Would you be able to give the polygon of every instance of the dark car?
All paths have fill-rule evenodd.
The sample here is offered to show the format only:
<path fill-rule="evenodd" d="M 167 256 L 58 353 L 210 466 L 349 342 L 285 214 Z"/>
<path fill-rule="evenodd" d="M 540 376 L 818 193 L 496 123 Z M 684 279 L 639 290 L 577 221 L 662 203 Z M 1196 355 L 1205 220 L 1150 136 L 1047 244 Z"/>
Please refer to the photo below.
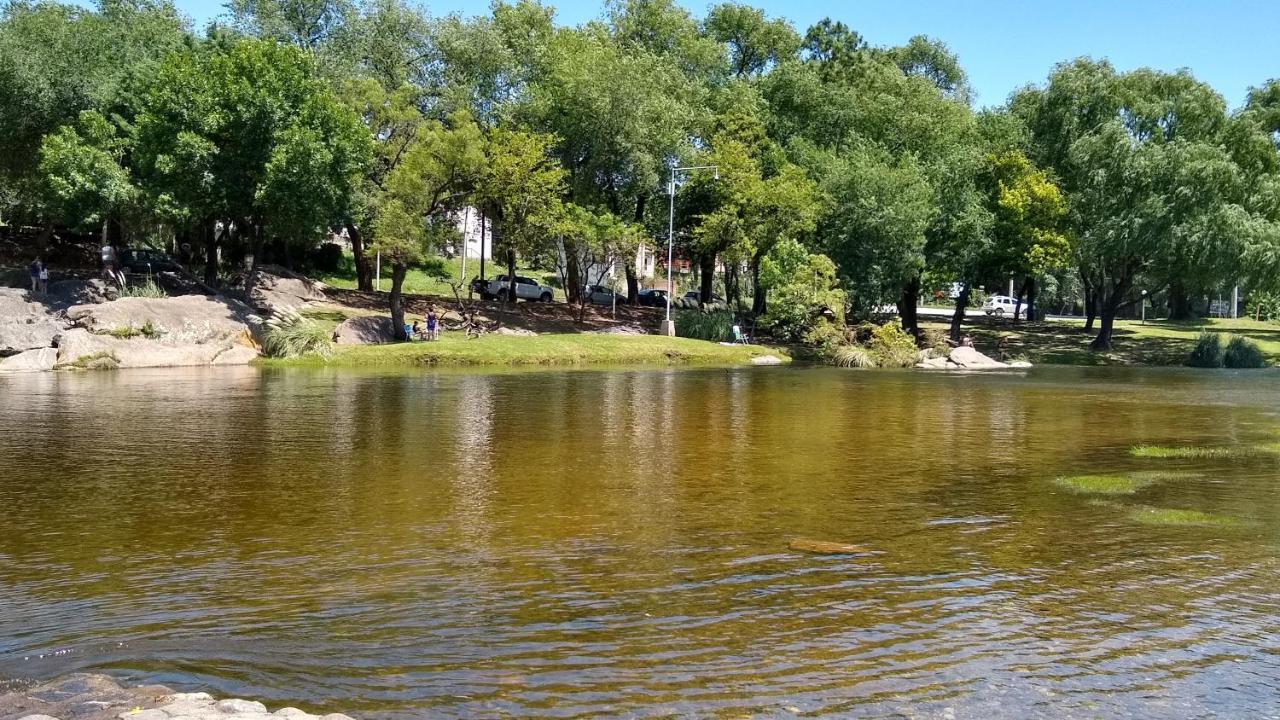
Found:
<path fill-rule="evenodd" d="M 640 291 L 638 298 L 639 305 L 649 307 L 666 307 L 667 303 L 667 294 L 666 290 L 656 289 L 648 289 Z"/>
<path fill-rule="evenodd" d="M 700 297 L 700 291 L 694 290 L 686 293 L 684 298 L 696 302 L 701 302 Z M 712 293 L 710 303 L 718 303 L 722 304 L 725 302 L 723 298 L 716 294 Z"/>
<path fill-rule="evenodd" d="M 123 252 L 121 258 L 121 265 L 131 273 L 153 273 L 169 271 L 179 271 L 183 268 L 174 258 L 161 251 L 149 249 L 130 249 Z"/>

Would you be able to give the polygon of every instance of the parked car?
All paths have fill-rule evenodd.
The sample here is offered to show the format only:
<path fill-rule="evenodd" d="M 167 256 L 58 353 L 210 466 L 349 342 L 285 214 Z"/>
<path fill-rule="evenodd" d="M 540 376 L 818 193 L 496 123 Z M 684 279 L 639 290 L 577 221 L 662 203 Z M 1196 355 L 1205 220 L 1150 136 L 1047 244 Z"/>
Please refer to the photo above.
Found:
<path fill-rule="evenodd" d="M 610 287 L 598 285 L 589 285 L 582 290 L 590 303 L 602 305 L 611 306 L 616 302 L 621 304 L 626 302 L 626 296 L 618 294 Z"/>
<path fill-rule="evenodd" d="M 692 290 L 685 294 L 684 298 L 696 302 L 701 302 L 700 297 L 700 291 Z M 720 296 L 718 294 L 712 293 L 710 303 L 717 304 L 715 303 L 722 304 L 726 301 Z"/>
<path fill-rule="evenodd" d="M 121 255 L 121 265 L 131 273 L 152 273 L 168 271 L 179 271 L 183 269 L 176 259 L 161 251 L 149 249 L 127 249 Z"/>
<path fill-rule="evenodd" d="M 1016 311 L 1018 317 L 1023 315 L 1026 311 L 1026 307 L 1025 303 L 1019 310 L 1016 299 L 1008 296 L 998 295 L 994 295 L 989 297 L 983 304 L 982 309 L 986 315 L 1000 317 L 1007 315 L 1014 316 Z"/>
<path fill-rule="evenodd" d="M 531 278 L 524 276 L 515 276 L 515 296 L 506 298 L 513 301 L 521 299 L 532 301 L 551 302 L 554 296 L 554 289 L 550 286 L 542 284 Z M 484 298 L 502 298 L 510 293 L 511 285 L 507 275 L 499 275 L 488 282 Z"/>
<path fill-rule="evenodd" d="M 638 298 L 639 305 L 649 307 L 666 307 L 667 303 L 667 294 L 666 290 L 658 289 L 648 289 L 640 291 Z"/>

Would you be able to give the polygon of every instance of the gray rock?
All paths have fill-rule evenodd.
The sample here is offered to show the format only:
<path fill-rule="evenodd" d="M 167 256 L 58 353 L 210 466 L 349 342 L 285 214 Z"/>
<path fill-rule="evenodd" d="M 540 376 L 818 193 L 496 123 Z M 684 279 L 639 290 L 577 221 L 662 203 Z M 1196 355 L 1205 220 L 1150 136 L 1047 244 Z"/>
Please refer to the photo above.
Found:
<path fill-rule="evenodd" d="M 14 355 L 30 350 L 52 346 L 56 337 L 67 327 L 67 323 L 48 306 L 41 302 L 39 296 L 33 296 L 25 290 L 10 288 L 0 288 L 0 357 Z"/>
<path fill-rule="evenodd" d="M 994 360 L 971 347 L 962 346 L 952 350 L 949 361 L 964 369 L 972 370 L 983 369 L 1000 369 L 1009 367 L 1004 363 Z"/>
<path fill-rule="evenodd" d="M 313 302 L 322 302 L 326 300 L 324 292 L 327 286 L 281 267 L 270 265 L 261 265 L 250 274 L 246 281 L 246 294 L 253 307 L 266 313 L 287 307 L 298 308 Z"/>
<path fill-rule="evenodd" d="M 221 712 L 225 714 L 267 714 L 266 706 L 259 702 L 236 699 L 225 699 L 216 703 L 215 707 Z"/>
<path fill-rule="evenodd" d="M 24 351 L 16 355 L 0 359 L 0 372 L 36 372 L 53 370 L 57 361 L 58 352 L 56 348 L 47 347 Z"/>
<path fill-rule="evenodd" d="M 126 339 L 96 334 L 77 328 L 65 332 L 59 340 L 57 367 L 79 369 L 162 367 L 245 364 L 258 356 L 258 351 L 244 335 L 201 343 L 177 343 L 169 341 L 168 337 L 156 340 L 139 337 Z"/>
<path fill-rule="evenodd" d="M 778 357 L 771 355 L 762 355 L 764 356 L 753 357 L 750 364 L 757 366 L 773 366 L 782 365 L 783 361 Z"/>
<path fill-rule="evenodd" d="M 116 715 L 122 720 L 169 720 L 170 716 L 163 710 L 156 708 L 137 711 L 129 710 Z"/>
<path fill-rule="evenodd" d="M 191 702 L 208 701 L 212 701 L 212 696 L 205 692 L 197 692 L 193 693 L 176 693 L 171 697 L 175 701 L 187 701 Z"/>
<path fill-rule="evenodd" d="M 172 343 L 202 343 L 237 336 L 249 338 L 262 326 L 262 319 L 241 303 L 223 298 L 197 295 L 161 298 L 144 298 L 128 297 L 105 303 L 73 306 L 67 310 L 67 317 L 77 326 L 96 333 L 105 333 L 130 329 L 141 329 L 149 323 L 163 339 Z"/>
<path fill-rule="evenodd" d="M 109 298 L 107 292 L 107 285 L 103 280 L 96 278 L 87 279 L 72 278 L 50 283 L 48 295 L 53 302 L 64 306 L 68 306 L 106 302 Z"/>
<path fill-rule="evenodd" d="M 292 707 L 286 707 L 276 710 L 272 715 L 278 717 L 307 718 L 313 718 L 316 717 L 300 709 Z"/>
<path fill-rule="evenodd" d="M 384 316 L 360 316 L 347 319 L 334 330 L 334 342 L 340 345 L 363 345 L 388 343 L 394 341 L 393 325 L 390 317 Z"/>
<path fill-rule="evenodd" d="M 528 329 L 503 326 L 494 331 L 496 334 L 510 336 L 529 337 L 538 336 L 537 332 Z"/>
<path fill-rule="evenodd" d="M 21 718 L 18 720 L 59 720 L 48 715 L 36 714 L 28 715 Z"/>
<path fill-rule="evenodd" d="M 344 714 L 336 713 L 330 713 L 320 717 L 320 720 L 354 720 L 354 719 Z"/>
<path fill-rule="evenodd" d="M 943 357 L 932 357 L 923 360 L 916 365 L 916 368 L 936 370 L 946 370 L 951 364 L 947 358 Z"/>

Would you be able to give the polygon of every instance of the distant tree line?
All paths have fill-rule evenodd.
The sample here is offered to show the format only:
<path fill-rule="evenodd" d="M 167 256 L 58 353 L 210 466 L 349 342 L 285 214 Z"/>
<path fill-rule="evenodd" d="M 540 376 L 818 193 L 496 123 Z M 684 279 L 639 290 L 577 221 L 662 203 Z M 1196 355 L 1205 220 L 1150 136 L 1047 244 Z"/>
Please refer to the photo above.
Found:
<path fill-rule="evenodd" d="M 1043 286 L 1078 289 L 1099 349 L 1110 348 L 1114 320 L 1145 291 L 1167 293 L 1174 315 L 1187 314 L 1189 300 L 1231 282 L 1271 292 L 1280 273 L 1280 81 L 1259 86 L 1238 111 L 1188 72 L 1116 71 L 1108 62 L 1080 59 L 1060 64 L 1043 84 L 1016 91 L 1001 108 L 975 111 L 964 70 L 945 44 L 920 36 L 899 47 L 875 47 L 842 23 L 827 18 L 803 32 L 746 4 L 721 3 L 699 20 L 670 0 L 609 0 L 602 17 L 577 27 L 557 26 L 552 8 L 531 0 L 496 0 L 487 16 L 435 16 L 402 0 L 231 0 L 226 18 L 197 33 L 169 1 L 101 0 L 95 9 L 47 1 L 11 1 L 0 16 L 0 221 L 41 243 L 60 227 L 101 234 L 111 243 L 173 241 L 199 250 L 208 284 L 218 283 L 220 264 L 303 253 L 337 231 L 351 239 L 360 288 L 372 289 L 371 251 L 391 264 L 394 314 L 407 270 L 455 240 L 457 211 L 474 206 L 493 224 L 495 248 L 513 272 L 517 256 L 565 258 L 566 293 L 576 301 L 587 264 L 625 258 L 642 238 L 666 240 L 668 170 L 675 165 L 716 165 L 719 173 L 691 172 L 677 195 L 674 221 L 678 254 L 698 264 L 703 298 L 711 296 L 717 271 L 729 300 L 767 314 L 771 288 L 803 288 L 782 270 L 821 279 L 823 294 L 838 286 L 854 315 L 897 302 L 905 329 L 918 333 L 914 308 L 924 291 L 961 282 L 953 333 L 976 286 L 1001 287 L 1012 277 L 1030 307 Z M 624 262 L 630 300 L 640 290 L 632 262 Z"/>

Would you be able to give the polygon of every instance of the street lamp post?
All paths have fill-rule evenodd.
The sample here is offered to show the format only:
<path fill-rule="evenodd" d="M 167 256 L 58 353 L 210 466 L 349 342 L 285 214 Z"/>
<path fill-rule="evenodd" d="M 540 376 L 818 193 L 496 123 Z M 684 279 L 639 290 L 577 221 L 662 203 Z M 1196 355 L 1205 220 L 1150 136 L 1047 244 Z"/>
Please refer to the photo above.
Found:
<path fill-rule="evenodd" d="M 677 184 L 677 173 L 709 169 L 715 171 L 715 179 L 719 180 L 718 166 L 714 165 L 702 166 L 672 167 L 668 189 L 669 193 L 669 224 L 667 270 L 666 316 L 660 328 L 660 333 L 669 336 L 675 336 L 675 326 L 671 313 L 674 291 L 672 271 L 673 266 L 674 228 L 674 201 Z"/>

